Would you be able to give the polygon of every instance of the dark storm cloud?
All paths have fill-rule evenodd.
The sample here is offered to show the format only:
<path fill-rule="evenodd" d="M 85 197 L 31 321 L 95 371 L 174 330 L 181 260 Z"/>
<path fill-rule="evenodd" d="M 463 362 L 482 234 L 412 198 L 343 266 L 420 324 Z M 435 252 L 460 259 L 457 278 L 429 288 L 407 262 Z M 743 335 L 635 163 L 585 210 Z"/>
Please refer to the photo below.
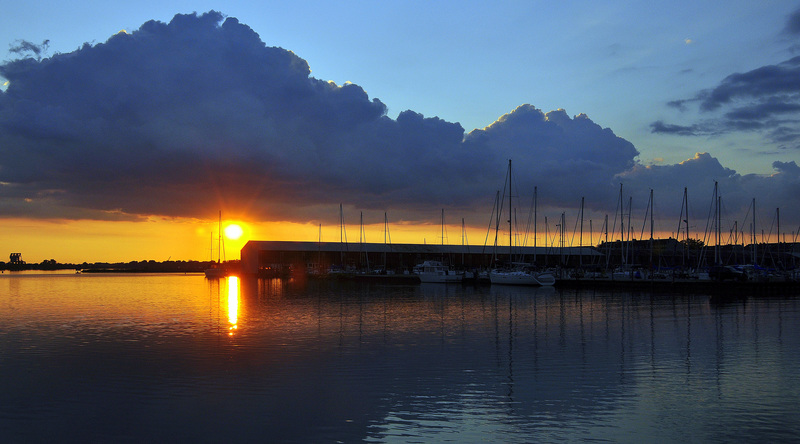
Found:
<path fill-rule="evenodd" d="M 697 125 L 685 126 L 665 123 L 662 121 L 656 121 L 650 125 L 652 133 L 657 133 L 672 134 L 688 136 L 695 136 L 701 134 L 703 131 Z"/>
<path fill-rule="evenodd" d="M 542 201 L 555 205 L 575 206 L 583 196 L 594 202 L 604 201 L 614 186 L 614 175 L 634 167 L 634 159 L 639 153 L 631 143 L 615 135 L 611 130 L 602 128 L 583 114 L 570 118 L 563 109 L 545 113 L 529 105 L 523 105 L 483 130 L 474 130 L 465 139 L 466 146 L 480 146 L 492 152 L 503 152 L 514 146 L 513 152 L 508 156 L 512 158 L 520 185 L 520 189 L 531 195 L 534 186 L 538 187 Z"/>
<path fill-rule="evenodd" d="M 800 35 L 800 8 L 791 14 L 788 19 L 786 25 L 785 30 L 788 34 L 795 35 Z"/>
<path fill-rule="evenodd" d="M 776 131 L 782 134 L 796 134 L 800 118 L 800 56 L 778 65 L 764 67 L 742 74 L 734 74 L 726 78 L 714 89 L 700 92 L 692 99 L 670 101 L 667 105 L 685 111 L 691 103 L 699 103 L 699 109 L 705 113 L 722 112 L 716 117 L 705 117 L 702 121 L 689 125 L 679 125 L 657 120 L 650 125 L 652 132 L 686 136 L 715 135 L 741 131 L 763 131 L 769 140 L 776 142 L 787 142 L 771 137 Z M 790 142 L 800 142 L 799 138 L 793 138 Z"/>
<path fill-rule="evenodd" d="M 29 191 L 29 200 L 37 201 L 42 190 L 58 190 L 61 205 L 99 209 L 117 209 L 133 214 L 196 215 L 201 211 L 202 199 L 255 199 L 266 194 L 292 198 L 292 183 L 297 182 L 298 165 L 305 165 L 307 176 L 312 176 L 325 158 L 333 156 L 334 146 L 327 138 L 354 131 L 356 126 L 379 119 L 385 112 L 385 106 L 377 100 L 370 101 L 357 85 L 338 86 L 310 78 L 308 63 L 286 50 L 266 47 L 251 29 L 216 13 L 177 16 L 168 24 L 151 21 L 132 34 L 120 33 L 99 46 L 84 45 L 80 50 L 39 61 L 28 58 L 10 62 L 0 66 L 0 72 L 10 83 L 0 105 L 3 159 L 0 179 Z"/>
<path fill-rule="evenodd" d="M 722 166 L 718 160 L 707 153 L 697 153 L 694 158 L 672 165 L 655 165 L 647 166 L 639 165 L 619 176 L 625 184 L 630 184 L 629 189 L 640 189 L 643 196 L 651 188 L 664 192 L 668 192 L 677 195 L 682 195 L 682 191 L 679 193 L 684 187 L 696 190 L 703 189 L 710 189 L 709 184 L 713 185 L 714 180 L 721 181 L 727 184 L 736 182 L 741 177 L 734 171 Z"/>
<path fill-rule="evenodd" d="M 725 117 L 733 121 L 746 120 L 754 121 L 757 120 L 762 120 L 776 116 L 781 115 L 797 113 L 800 109 L 800 103 L 794 102 L 791 98 L 785 97 L 773 97 L 764 102 L 740 107 L 732 110 L 726 113 Z"/>
<path fill-rule="evenodd" d="M 338 85 L 311 77 L 308 62 L 288 50 L 266 46 L 252 29 L 215 11 L 200 15 L 177 15 L 169 24 L 150 20 L 133 33 L 119 33 L 103 43 L 46 58 L 26 57 L 0 64 L 0 74 L 10 82 L 5 92 L 0 92 L 0 215 L 21 217 L 120 220 L 150 216 L 209 217 L 220 208 L 262 220 L 335 220 L 339 202 L 366 210 L 389 210 L 407 220 L 436 219 L 441 207 L 489 216 L 495 190 L 502 189 L 508 159 L 512 158 L 519 197 L 532 196 L 535 185 L 544 206 L 573 208 L 586 196 L 588 206 L 612 205 L 619 182 L 679 184 L 712 173 L 712 166 L 736 183 L 744 180 L 705 157 L 664 170 L 639 166 L 635 146 L 581 114 L 572 118 L 562 110 L 545 113 L 530 105 L 522 105 L 487 127 L 465 135 L 461 125 L 407 110 L 393 119 L 386 115 L 387 107 L 355 84 Z M 777 173 L 763 183 L 796 183 L 798 174 L 789 164 L 776 164 Z M 661 123 L 654 130 L 677 131 L 682 128 Z M 692 164 L 699 171 L 685 175 Z"/>
<path fill-rule="evenodd" d="M 780 127 L 771 131 L 769 135 L 770 139 L 777 142 L 781 142 L 790 143 L 800 139 L 800 128 L 794 128 Z"/>
<path fill-rule="evenodd" d="M 19 55 L 23 55 L 27 53 L 31 53 L 37 58 L 41 57 L 46 52 L 49 45 L 49 40 L 44 40 L 41 44 L 37 44 L 24 40 L 19 40 L 10 46 L 8 50 L 12 53 Z"/>
<path fill-rule="evenodd" d="M 697 98 L 701 100 L 701 110 L 710 111 L 718 109 L 722 106 L 729 104 L 736 99 L 744 99 L 771 100 L 775 103 L 780 103 L 778 95 L 783 95 L 784 100 L 796 100 L 797 98 L 794 94 L 800 93 L 800 55 L 776 65 L 771 65 L 758 68 L 745 73 L 738 73 L 730 75 L 723 80 L 717 87 L 699 94 Z"/>
<path fill-rule="evenodd" d="M 667 102 L 667 106 L 678 109 L 682 111 L 686 110 L 687 108 L 687 104 L 698 101 L 695 99 L 678 99 L 680 100 L 675 100 Z"/>
<path fill-rule="evenodd" d="M 723 199 L 726 223 L 732 224 L 734 220 L 742 221 L 753 199 L 757 199 L 757 210 L 761 215 L 781 207 L 781 214 L 789 220 L 796 221 L 800 220 L 800 168 L 793 162 L 773 162 L 774 174 L 767 176 L 752 174 L 742 175 L 720 164 L 719 160 L 707 153 L 697 153 L 695 157 L 674 165 L 653 165 L 649 166 L 637 165 L 630 170 L 618 176 L 619 181 L 625 184 L 625 196 L 631 195 L 640 206 L 647 202 L 649 190 L 654 189 L 658 203 L 658 212 L 679 214 L 684 187 L 688 191 L 694 204 L 696 217 L 705 218 L 706 212 L 711 205 L 714 183 L 718 182 L 719 192 Z"/>
<path fill-rule="evenodd" d="M 266 46 L 252 29 L 214 11 L 200 15 L 178 15 L 168 24 L 150 20 L 134 32 L 117 34 L 103 44 L 86 45 L 73 52 L 44 59 L 24 58 L 0 64 L 0 74 L 10 81 L 7 91 L 0 96 L 0 178 L 4 214 L 118 219 L 140 215 L 199 216 L 210 214 L 221 205 L 238 208 L 263 218 L 292 219 L 306 207 L 332 206 L 345 202 L 365 208 L 402 208 L 422 215 L 442 206 L 481 210 L 502 182 L 507 158 L 513 158 L 531 193 L 535 176 L 542 186 L 555 188 L 560 176 L 581 167 L 590 172 L 584 180 L 609 184 L 614 175 L 632 166 L 637 152 L 632 145 L 582 115 L 572 119 L 561 110 L 545 114 L 529 105 L 518 108 L 485 129 L 465 135 L 461 125 L 405 110 L 395 120 L 386 116 L 386 106 L 355 84 L 338 85 L 311 77 L 308 63 L 290 51 Z M 571 200 L 579 193 L 581 181 L 562 189 Z"/>

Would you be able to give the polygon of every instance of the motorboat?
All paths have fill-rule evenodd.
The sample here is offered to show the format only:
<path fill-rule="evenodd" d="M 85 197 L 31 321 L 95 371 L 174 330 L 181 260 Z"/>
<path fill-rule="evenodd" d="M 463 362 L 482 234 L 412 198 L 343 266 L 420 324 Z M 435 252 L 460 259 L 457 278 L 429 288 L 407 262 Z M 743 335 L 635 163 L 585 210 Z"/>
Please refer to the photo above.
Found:
<path fill-rule="evenodd" d="M 509 270 L 492 270 L 489 274 L 491 284 L 512 285 L 547 286 L 551 286 L 555 284 L 556 280 L 555 276 L 549 272 L 544 272 L 538 273 L 524 269 L 513 269 Z"/>
<path fill-rule="evenodd" d="M 424 261 L 423 263 L 414 267 L 414 273 L 418 275 L 422 283 L 461 283 L 463 279 L 463 272 L 459 272 L 452 270 L 447 266 L 438 261 Z"/>

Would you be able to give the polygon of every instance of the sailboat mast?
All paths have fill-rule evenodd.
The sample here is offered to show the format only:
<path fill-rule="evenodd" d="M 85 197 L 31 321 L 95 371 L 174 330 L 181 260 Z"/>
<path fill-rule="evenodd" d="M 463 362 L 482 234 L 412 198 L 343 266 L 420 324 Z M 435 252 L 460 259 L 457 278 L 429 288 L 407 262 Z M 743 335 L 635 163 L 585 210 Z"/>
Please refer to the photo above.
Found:
<path fill-rule="evenodd" d="M 631 252 L 632 246 L 632 232 L 633 234 L 631 221 L 632 213 L 632 196 L 629 196 L 628 217 L 628 235 L 625 253 L 626 263 L 628 262 L 628 258 L 632 256 Z"/>
<path fill-rule="evenodd" d="M 608 269 L 610 264 L 610 259 L 611 253 L 608 235 L 608 214 L 606 214 L 604 220 L 604 225 L 603 223 L 604 229 L 605 238 L 606 252 L 606 269 Z"/>
<path fill-rule="evenodd" d="M 386 258 L 386 251 L 388 231 L 388 217 L 386 211 L 384 214 L 384 239 L 383 260 L 383 268 L 385 271 L 387 267 Z"/>
<path fill-rule="evenodd" d="M 593 228 L 592 219 L 590 219 L 589 222 L 589 233 L 590 239 L 588 245 L 591 246 L 593 245 Z M 593 260 L 590 261 L 593 263 Z"/>
<path fill-rule="evenodd" d="M 719 248 L 720 236 L 719 234 L 720 230 L 719 209 L 719 205 L 720 201 L 719 199 L 718 182 L 715 181 L 714 196 L 714 211 L 715 209 L 714 217 L 717 223 L 714 225 L 715 233 L 714 231 L 715 245 L 715 265 L 719 263 Z"/>
<path fill-rule="evenodd" d="M 365 247 L 366 241 L 366 236 L 363 224 L 363 210 L 360 214 L 360 237 L 359 241 L 360 243 L 360 248 L 364 251 L 365 255 L 365 259 L 367 268 L 368 270 L 370 268 L 369 263 L 369 257 L 368 252 Z"/>
<path fill-rule="evenodd" d="M 498 258 L 499 226 L 501 218 L 501 199 L 499 190 L 496 191 L 495 208 L 495 230 L 494 249 L 492 261 L 497 261 Z"/>
<path fill-rule="evenodd" d="M 545 246 L 546 250 L 545 259 L 545 268 L 548 264 L 548 257 L 551 251 L 549 243 L 549 228 L 547 216 L 544 217 L 545 227 Z"/>
<path fill-rule="evenodd" d="M 442 245 L 441 252 L 441 262 L 444 264 L 444 234 L 444 210 L 442 207 L 441 212 L 441 247 Z"/>
<path fill-rule="evenodd" d="M 654 209 L 653 194 L 653 190 L 651 187 L 650 192 L 650 263 L 652 269 L 653 259 L 654 237 L 654 214 L 653 216 Z"/>
<path fill-rule="evenodd" d="M 722 197 L 718 195 L 717 200 L 717 221 L 718 219 L 717 228 L 717 248 L 719 259 L 719 264 L 722 264 L 722 260 L 721 243 L 722 239 L 721 224 L 721 205 Z"/>
<path fill-rule="evenodd" d="M 565 225 L 565 212 L 562 212 L 561 217 L 560 230 L 560 242 L 559 249 L 560 261 L 560 265 L 563 266 L 564 264 L 564 249 L 565 241 L 564 243 Z"/>
<path fill-rule="evenodd" d="M 345 253 L 344 251 L 346 247 L 346 234 L 344 222 L 343 207 L 342 203 L 340 203 L 340 259 L 342 267 L 344 267 L 345 261 Z"/>
<path fill-rule="evenodd" d="M 776 208 L 777 229 L 778 241 L 778 254 L 779 260 L 781 259 L 782 249 L 781 241 L 780 220 L 780 208 Z"/>
<path fill-rule="evenodd" d="M 753 265 L 755 266 L 757 263 L 757 253 L 756 222 L 755 214 L 756 208 L 756 203 L 755 198 L 753 198 L 752 207 L 753 207 L 752 224 L 752 233 L 753 255 Z"/>
<path fill-rule="evenodd" d="M 221 245 L 221 209 L 219 212 L 218 234 L 218 258 L 217 263 L 220 263 Z"/>
<path fill-rule="evenodd" d="M 686 187 L 684 190 L 684 202 L 686 209 L 686 217 L 685 222 L 686 232 L 686 236 L 687 244 L 690 237 L 689 230 L 689 217 L 688 196 L 688 190 Z"/>
<path fill-rule="evenodd" d="M 441 245 L 444 246 L 444 209 L 442 209 L 441 212 Z"/>
<path fill-rule="evenodd" d="M 466 233 L 465 224 L 465 220 L 462 216 L 462 254 L 461 263 L 463 267 L 464 265 L 464 257 L 465 259 L 464 253 L 466 242 Z"/>
<path fill-rule="evenodd" d="M 538 187 L 535 186 L 534 189 L 534 262 L 533 260 L 535 266 L 536 262 L 537 232 L 537 227 L 538 197 L 537 192 Z"/>
<path fill-rule="evenodd" d="M 623 184 L 620 184 L 619 204 L 620 210 L 620 215 L 621 237 L 620 242 L 621 265 L 624 265 L 625 261 L 625 242 L 624 219 L 624 214 L 623 191 Z"/>
<path fill-rule="evenodd" d="M 686 217 L 685 221 L 686 231 L 686 244 L 684 245 L 684 249 L 686 253 L 686 258 L 688 261 L 689 250 L 688 250 L 690 234 L 689 233 L 689 219 L 688 196 L 688 188 L 685 187 L 684 192 L 684 203 L 686 210 Z"/>
<path fill-rule="evenodd" d="M 511 166 L 511 159 L 509 159 L 509 168 L 508 172 L 509 182 L 509 259 L 512 264 L 513 262 L 513 254 L 512 250 L 513 246 L 512 231 L 512 189 Z"/>
<path fill-rule="evenodd" d="M 582 261 L 583 233 L 584 211 L 584 205 L 585 197 L 582 197 L 581 201 L 580 218 L 580 229 L 579 248 L 580 246 L 579 253 L 579 263 L 582 268 L 583 264 Z"/>

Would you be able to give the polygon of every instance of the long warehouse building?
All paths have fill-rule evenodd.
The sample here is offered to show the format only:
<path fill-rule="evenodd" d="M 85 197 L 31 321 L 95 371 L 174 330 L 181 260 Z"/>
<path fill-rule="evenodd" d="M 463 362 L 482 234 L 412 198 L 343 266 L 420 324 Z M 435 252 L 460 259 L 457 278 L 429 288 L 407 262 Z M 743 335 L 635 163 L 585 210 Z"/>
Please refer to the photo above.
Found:
<path fill-rule="evenodd" d="M 411 271 L 414 266 L 426 260 L 436 260 L 459 269 L 471 270 L 491 268 L 496 260 L 509 262 L 509 246 L 497 246 L 407 244 L 316 242 L 264 241 L 250 241 L 241 249 L 241 272 L 250 275 L 278 275 L 292 272 L 327 272 L 334 269 L 351 271 L 362 270 L 380 271 L 386 270 L 401 274 Z M 534 263 L 538 266 L 551 267 L 562 265 L 570 266 L 599 264 L 605 256 L 593 247 L 513 247 L 514 261 Z"/>

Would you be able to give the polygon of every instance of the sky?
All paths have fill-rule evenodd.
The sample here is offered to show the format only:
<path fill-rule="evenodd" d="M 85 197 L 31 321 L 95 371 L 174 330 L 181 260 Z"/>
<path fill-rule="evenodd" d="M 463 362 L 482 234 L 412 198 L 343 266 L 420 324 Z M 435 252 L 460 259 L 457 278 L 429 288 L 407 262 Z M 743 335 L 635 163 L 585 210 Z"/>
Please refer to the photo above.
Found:
<path fill-rule="evenodd" d="M 779 221 L 783 240 L 793 240 L 800 226 L 800 2 L 591 2 L 299 2 L 284 5 L 228 1 L 223 10 L 211 2 L 82 2 L 66 5 L 34 1 L 3 5 L 0 20 L 0 255 L 20 251 L 29 263 L 53 258 L 60 262 L 210 259 L 220 210 L 226 226 L 236 223 L 245 230 L 241 239 L 226 239 L 226 258 L 235 258 L 246 240 L 340 241 L 340 219 L 345 218 L 347 242 L 384 242 L 386 219 L 391 242 L 461 244 L 463 223 L 469 244 L 483 244 L 488 237 L 497 193 L 503 193 L 508 162 L 512 158 L 515 220 L 524 227 L 536 192 L 539 245 L 550 243 L 562 213 L 569 232 L 578 226 L 581 202 L 592 233 L 570 243 L 597 243 L 607 215 L 609 232 L 620 226 L 616 219 L 630 216 L 634 238 L 649 230 L 649 189 L 657 233 L 677 237 L 685 189 L 689 197 L 690 237 L 705 239 L 716 181 L 721 199 L 721 231 L 750 237 L 754 213 L 758 238 L 776 241 Z M 443 212 L 448 234 L 440 235 Z"/>

